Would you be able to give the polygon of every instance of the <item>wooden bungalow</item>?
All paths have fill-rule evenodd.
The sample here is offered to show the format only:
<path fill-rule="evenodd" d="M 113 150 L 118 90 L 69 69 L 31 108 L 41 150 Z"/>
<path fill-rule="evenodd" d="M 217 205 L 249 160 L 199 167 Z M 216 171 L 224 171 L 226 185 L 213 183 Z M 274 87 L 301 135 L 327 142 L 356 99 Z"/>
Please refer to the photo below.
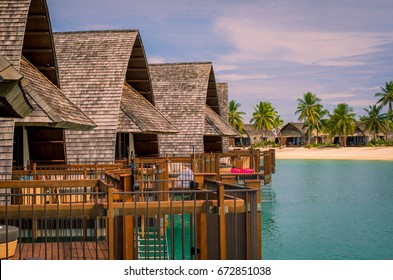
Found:
<path fill-rule="evenodd" d="M 280 143 L 281 145 L 292 146 L 300 146 L 305 144 L 306 138 L 306 129 L 303 128 L 303 123 L 300 123 L 290 122 L 283 126 L 283 127 L 280 131 Z"/>
<path fill-rule="evenodd" d="M 211 62 L 203 62 L 199 63 L 184 63 L 162 64 L 153 64 L 149 66 L 150 70 L 155 97 L 156 105 L 174 125 L 178 128 L 180 132 L 174 135 L 159 135 L 160 149 L 160 155 L 180 155 L 209 152 L 221 152 L 224 150 L 222 137 L 229 136 L 236 136 L 237 132 L 230 127 L 220 116 L 220 109 L 214 73 Z"/>
<path fill-rule="evenodd" d="M 277 134 L 273 133 L 275 132 L 271 130 L 266 131 L 266 136 L 261 134 L 265 134 L 265 132 L 260 131 L 254 128 L 252 124 L 245 124 L 244 127 L 244 129 L 247 134 L 249 138 L 249 143 L 252 144 L 256 144 L 262 141 L 262 140 L 267 141 L 278 141 Z"/>
<path fill-rule="evenodd" d="M 366 130 L 364 125 L 359 121 L 357 121 L 356 124 L 356 128 L 354 132 L 350 135 L 346 135 L 346 146 L 361 146 L 365 145 L 374 139 L 374 133 L 371 132 Z M 344 139 L 342 136 L 341 138 L 337 135 L 333 137 L 333 143 L 335 144 L 339 144 L 344 145 Z M 376 140 L 381 140 L 386 138 L 386 134 L 381 131 L 376 134 Z"/>
<path fill-rule="evenodd" d="M 59 89 L 58 71 L 48 10 L 46 0 L 36 0 L 6 1 L 0 1 L 0 54 L 23 78 L 17 77 L 19 86 L 24 95 L 25 100 L 30 104 L 32 110 L 26 114 L 22 113 L 23 118 L 16 119 L 12 118 L 0 118 L 0 128 L 1 132 L 0 143 L 0 179 L 9 179 L 12 173 L 12 165 L 26 165 L 27 161 L 46 162 L 65 162 L 64 129 L 88 130 L 96 125 L 74 105 Z M 10 70 L 10 67 L 2 70 Z"/>
<path fill-rule="evenodd" d="M 67 157 L 70 161 L 91 162 L 112 162 L 117 158 L 125 158 L 132 152 L 141 157 L 152 156 L 158 156 L 158 133 L 178 133 L 177 128 L 160 113 L 154 106 L 155 102 L 150 79 L 147 62 L 140 34 L 138 30 L 124 30 L 120 31 L 95 31 L 56 33 L 55 37 L 60 77 L 62 88 L 69 98 L 79 106 L 98 126 L 91 132 L 82 132 L 70 131 L 66 132 L 67 149 Z"/>

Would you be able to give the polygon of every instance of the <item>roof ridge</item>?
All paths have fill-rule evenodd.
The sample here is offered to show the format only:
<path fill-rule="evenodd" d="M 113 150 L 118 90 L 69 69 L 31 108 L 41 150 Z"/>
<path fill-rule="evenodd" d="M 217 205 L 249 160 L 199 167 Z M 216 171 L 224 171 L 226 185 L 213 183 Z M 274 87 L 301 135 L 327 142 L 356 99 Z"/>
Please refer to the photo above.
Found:
<path fill-rule="evenodd" d="M 72 34 L 91 33 L 121 33 L 136 32 L 140 33 L 139 29 L 107 29 L 103 30 L 85 30 L 69 31 L 65 31 L 53 32 L 53 34 Z"/>
<path fill-rule="evenodd" d="M 188 65 L 192 64 L 190 65 L 205 64 L 212 64 L 210 65 L 214 64 L 210 61 L 203 61 L 199 62 L 181 62 L 165 63 L 153 63 L 148 65 L 151 66 L 156 66 L 173 65 Z"/>

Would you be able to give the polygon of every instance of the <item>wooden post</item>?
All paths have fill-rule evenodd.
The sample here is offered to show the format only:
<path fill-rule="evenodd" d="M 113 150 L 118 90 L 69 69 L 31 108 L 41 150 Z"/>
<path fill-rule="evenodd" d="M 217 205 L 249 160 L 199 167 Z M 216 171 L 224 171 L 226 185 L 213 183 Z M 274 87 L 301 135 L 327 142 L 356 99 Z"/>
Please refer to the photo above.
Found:
<path fill-rule="evenodd" d="M 207 260 L 207 236 L 206 217 L 206 213 L 202 213 L 197 215 L 197 226 L 198 230 L 197 241 L 197 246 L 200 250 L 200 251 L 197 255 L 197 259 L 200 260 Z"/>
<path fill-rule="evenodd" d="M 265 151 L 263 154 L 264 158 L 264 184 L 266 185 L 270 183 L 271 181 L 271 170 L 272 172 L 271 163 L 270 155 L 269 151 Z"/>
<path fill-rule="evenodd" d="M 98 179 L 98 165 L 99 164 L 95 163 L 95 179 Z"/>
<path fill-rule="evenodd" d="M 220 180 L 220 154 L 216 153 L 218 154 L 215 154 L 215 166 L 216 180 Z"/>
<path fill-rule="evenodd" d="M 258 206 L 257 213 L 257 222 L 256 220 L 257 228 L 257 240 L 257 245 L 256 243 L 258 255 L 256 259 L 262 259 L 262 236 L 260 233 L 262 232 L 261 223 L 261 206 L 262 208 L 261 201 L 261 190 L 260 186 L 261 184 L 261 180 L 259 179 L 250 179 L 244 181 L 246 189 L 247 188 L 258 189 L 257 196 L 257 202 Z M 249 228 L 246 232 L 251 233 L 252 228 Z M 247 214 L 249 220 L 251 217 L 250 213 Z M 249 255 L 251 252 L 251 248 L 248 249 Z M 255 246 L 255 244 L 248 244 L 251 246 Z M 250 227 L 251 222 L 249 221 L 248 223 Z M 246 256 L 250 259 L 251 256 Z M 248 239 L 251 236 L 247 236 Z"/>
<path fill-rule="evenodd" d="M 226 260 L 226 222 L 225 211 L 224 190 L 224 185 L 220 184 L 218 188 L 218 199 L 219 219 L 219 256 L 220 260 Z"/>
<path fill-rule="evenodd" d="M 113 200 L 113 185 L 109 185 L 108 187 L 107 216 L 107 234 L 108 252 L 108 256 L 109 260 L 114 260 L 114 221 Z"/>
<path fill-rule="evenodd" d="M 275 153 L 275 149 L 270 149 L 271 163 L 272 167 L 272 171 L 273 175 L 275 173 L 276 161 Z"/>

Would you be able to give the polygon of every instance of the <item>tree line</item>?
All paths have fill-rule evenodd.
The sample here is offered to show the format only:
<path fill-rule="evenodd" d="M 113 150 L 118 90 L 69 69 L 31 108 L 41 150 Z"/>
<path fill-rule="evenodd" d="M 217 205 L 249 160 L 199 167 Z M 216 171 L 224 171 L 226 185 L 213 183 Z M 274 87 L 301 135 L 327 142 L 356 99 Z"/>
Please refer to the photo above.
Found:
<path fill-rule="evenodd" d="M 339 103 L 330 113 L 321 103 L 321 99 L 315 94 L 311 92 L 305 92 L 302 97 L 297 99 L 298 104 L 295 113 L 298 117 L 299 121 L 303 122 L 303 129 L 307 129 L 307 144 L 310 145 L 310 140 L 315 132 L 317 137 L 319 133 L 324 133 L 333 136 L 337 135 L 343 140 L 342 143 L 346 143 L 347 136 L 355 132 L 357 125 L 356 115 L 352 107 L 345 103 Z M 380 132 L 385 134 L 384 142 L 388 143 L 393 128 L 392 121 L 393 114 L 392 110 L 393 96 L 393 81 L 385 82 L 385 87 L 381 87 L 379 92 L 373 94 L 380 99 L 374 104 L 364 108 L 365 114 L 359 118 L 360 123 L 364 125 L 365 130 L 373 134 L 372 143 L 378 142 L 377 136 Z M 262 142 L 266 141 L 267 132 L 274 129 L 278 132 L 283 125 L 283 121 L 278 113 L 270 102 L 266 101 L 262 101 L 253 107 L 254 111 L 250 122 L 255 130 L 260 131 L 262 136 Z M 231 99 L 228 105 L 228 120 L 231 125 L 240 132 L 244 133 L 244 112 L 240 111 L 241 104 Z M 385 107 L 387 107 L 387 113 L 382 112 Z"/>

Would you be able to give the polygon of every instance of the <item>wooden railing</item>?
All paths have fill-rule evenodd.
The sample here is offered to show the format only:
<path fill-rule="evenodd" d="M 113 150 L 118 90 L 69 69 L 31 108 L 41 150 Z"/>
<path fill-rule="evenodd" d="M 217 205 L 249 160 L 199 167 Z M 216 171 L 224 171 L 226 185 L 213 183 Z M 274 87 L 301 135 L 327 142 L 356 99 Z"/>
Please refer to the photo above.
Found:
<path fill-rule="evenodd" d="M 166 190 L 158 190 L 151 187 L 136 191 L 115 189 L 113 184 L 108 184 L 98 179 L 86 179 L 84 180 L 70 180 L 44 181 L 40 180 L 22 181 L 0 181 L 0 189 L 5 190 L 2 195 L 8 203 L 0 205 L 1 223 L 18 226 L 20 230 L 19 243 L 15 258 L 19 259 L 36 257 L 46 259 L 74 259 L 76 255 L 83 259 L 97 258 L 116 259 L 140 259 L 142 249 L 138 247 L 138 242 L 150 234 L 154 233 L 153 244 L 166 240 L 166 257 L 170 259 L 261 259 L 259 204 L 259 188 L 241 188 L 232 185 L 228 190 L 220 181 L 207 180 L 205 185 L 209 189 L 180 190 L 173 188 Z M 158 259 L 158 247 L 150 244 L 146 248 L 154 248 L 144 252 L 146 259 Z M 30 248 L 37 248 L 33 245 L 44 244 L 45 249 L 31 253 L 24 252 Z M 60 244 L 68 244 L 68 251 L 62 255 L 54 255 L 60 252 Z M 88 242 L 94 242 L 95 254 L 85 250 L 90 246 Z M 97 245 L 103 242 L 106 246 L 104 250 Z M 226 229 L 234 230 L 238 234 L 232 235 Z M 246 245 L 233 249 L 234 244 L 242 244 Z M 151 182 L 149 186 L 166 182 Z M 78 248 L 73 247 L 77 242 L 81 242 Z M 77 254 L 73 250 L 82 252 Z M 234 242 L 233 238 L 239 239 Z M 150 250 L 154 251 L 152 256 Z"/>

